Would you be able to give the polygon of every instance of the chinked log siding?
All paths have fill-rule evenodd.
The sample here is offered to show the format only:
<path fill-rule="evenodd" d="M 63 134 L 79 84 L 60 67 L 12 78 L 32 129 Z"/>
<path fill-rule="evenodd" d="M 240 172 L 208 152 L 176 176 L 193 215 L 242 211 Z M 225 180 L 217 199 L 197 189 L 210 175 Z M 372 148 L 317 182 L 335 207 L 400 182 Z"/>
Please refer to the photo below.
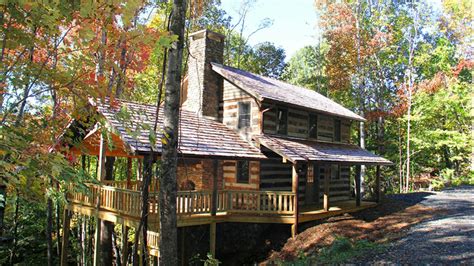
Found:
<path fill-rule="evenodd" d="M 232 161 L 224 161 L 223 164 L 224 189 L 235 190 L 258 190 L 260 186 L 260 162 L 256 161 L 250 161 L 249 164 L 250 171 L 248 183 L 241 183 L 237 182 L 237 161 Z"/>
<path fill-rule="evenodd" d="M 341 119 L 341 143 L 350 143 L 350 136 L 351 120 L 320 114 L 292 108 L 288 108 L 288 136 L 293 137 L 308 139 L 309 121 L 309 114 L 316 114 L 318 118 L 317 121 L 317 129 L 318 141 L 322 141 L 333 142 L 334 136 L 334 119 Z M 276 127 L 277 121 L 276 106 L 264 103 L 263 108 L 268 110 L 263 115 L 263 132 L 267 134 L 276 134 Z"/>
<path fill-rule="evenodd" d="M 339 178 L 335 179 L 330 179 L 329 198 L 330 202 L 333 202 L 342 200 L 346 200 L 350 199 L 351 195 L 350 188 L 350 167 L 346 166 L 340 166 L 340 173 Z M 331 175 L 330 171 L 331 165 L 319 165 L 315 164 L 314 170 L 319 169 L 320 187 L 319 189 L 320 193 L 320 201 L 321 203 L 323 198 L 324 192 L 324 179 L 325 175 Z"/>
<path fill-rule="evenodd" d="M 223 123 L 227 126 L 237 131 L 240 135 L 249 140 L 251 139 L 252 135 L 260 133 L 260 110 L 258 105 L 255 99 L 251 96 L 239 88 L 227 81 L 224 81 L 223 97 L 223 101 L 221 104 L 222 115 L 223 119 Z M 251 119 L 249 128 L 238 128 L 239 114 L 239 102 L 245 102 L 250 103 L 251 107 Z"/>
<path fill-rule="evenodd" d="M 266 160 L 260 162 L 260 191 L 291 191 L 292 187 L 292 164 L 286 163 L 282 163 L 281 160 Z M 306 181 L 306 176 L 302 175 L 299 179 L 299 200 L 304 202 Z"/>

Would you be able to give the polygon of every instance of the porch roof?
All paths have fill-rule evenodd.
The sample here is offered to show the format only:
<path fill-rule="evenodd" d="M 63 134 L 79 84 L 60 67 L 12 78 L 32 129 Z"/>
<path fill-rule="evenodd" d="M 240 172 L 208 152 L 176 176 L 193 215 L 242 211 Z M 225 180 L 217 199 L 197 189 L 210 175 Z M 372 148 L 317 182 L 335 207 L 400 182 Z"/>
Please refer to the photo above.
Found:
<path fill-rule="evenodd" d="M 256 142 L 262 145 L 288 160 L 294 163 L 300 161 L 313 161 L 357 164 L 374 165 L 389 165 L 394 163 L 380 156 L 374 154 L 369 151 L 352 144 L 341 144 L 312 141 L 296 138 L 283 137 L 270 135 L 262 135 L 255 137 Z"/>

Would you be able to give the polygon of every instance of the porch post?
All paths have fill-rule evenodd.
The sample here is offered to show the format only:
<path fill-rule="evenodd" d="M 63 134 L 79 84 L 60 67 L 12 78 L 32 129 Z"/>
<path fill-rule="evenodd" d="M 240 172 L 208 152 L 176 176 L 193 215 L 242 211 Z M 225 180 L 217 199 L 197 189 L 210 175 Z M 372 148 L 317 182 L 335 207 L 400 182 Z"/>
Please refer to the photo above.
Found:
<path fill-rule="evenodd" d="M 376 168 L 376 189 L 375 194 L 376 192 L 375 198 L 376 196 L 376 201 L 378 204 L 381 200 L 381 172 L 380 165 L 377 165 Z"/>
<path fill-rule="evenodd" d="M 330 207 L 329 199 L 330 187 L 330 177 L 331 173 L 330 172 L 331 168 L 329 166 L 329 171 L 325 171 L 324 178 L 324 188 L 323 205 L 324 211 L 329 211 Z"/>
<path fill-rule="evenodd" d="M 294 163 L 292 167 L 292 192 L 293 192 L 295 196 L 294 201 L 294 218 L 295 218 L 294 222 L 292 226 L 292 237 L 295 237 L 298 232 L 299 207 L 298 190 L 299 180 L 299 176 L 297 170 L 297 163 Z"/>
<path fill-rule="evenodd" d="M 96 221 L 94 251 L 94 260 L 93 265 L 96 266 L 101 265 L 101 257 L 99 254 L 100 237 L 101 231 L 101 221 L 99 218 L 99 213 L 101 197 L 100 198 L 101 190 L 100 186 L 97 191 L 96 200 Z M 98 180 L 101 181 L 105 178 L 106 170 L 105 166 L 106 152 L 106 140 L 102 132 L 100 139 L 100 148 L 98 166 Z"/>
<path fill-rule="evenodd" d="M 356 168 L 355 176 L 356 192 L 355 191 L 356 197 L 356 206 L 360 206 L 361 204 L 361 165 L 357 165 Z"/>
<path fill-rule="evenodd" d="M 127 159 L 127 164 L 126 181 L 126 188 L 129 189 L 130 189 L 131 183 L 132 167 L 132 159 L 133 158 L 129 157 Z"/>

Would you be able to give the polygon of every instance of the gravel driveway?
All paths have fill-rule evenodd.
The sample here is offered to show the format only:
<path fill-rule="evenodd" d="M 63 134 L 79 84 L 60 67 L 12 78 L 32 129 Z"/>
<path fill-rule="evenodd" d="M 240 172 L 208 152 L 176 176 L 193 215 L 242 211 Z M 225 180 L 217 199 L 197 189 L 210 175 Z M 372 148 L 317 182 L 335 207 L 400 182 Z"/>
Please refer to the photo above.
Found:
<path fill-rule="evenodd" d="M 474 265 L 474 187 L 470 186 L 452 188 L 440 192 L 436 192 L 428 196 L 420 203 L 432 207 L 438 207 L 448 210 L 445 214 L 439 215 L 432 219 L 421 223 L 411 228 L 406 236 L 390 245 L 383 253 L 375 254 L 368 256 L 364 256 L 363 263 L 378 264 L 417 264 L 470 265 Z"/>

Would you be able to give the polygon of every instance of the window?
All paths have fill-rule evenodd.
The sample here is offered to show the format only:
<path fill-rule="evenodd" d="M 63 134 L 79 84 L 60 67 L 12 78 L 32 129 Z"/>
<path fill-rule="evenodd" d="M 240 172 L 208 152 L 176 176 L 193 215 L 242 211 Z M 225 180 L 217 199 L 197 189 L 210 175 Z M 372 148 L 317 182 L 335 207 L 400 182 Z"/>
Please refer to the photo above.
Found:
<path fill-rule="evenodd" d="M 335 164 L 332 164 L 331 167 L 331 180 L 339 179 L 340 175 L 340 170 L 339 165 Z"/>
<path fill-rule="evenodd" d="M 334 122 L 334 141 L 339 142 L 341 141 L 341 120 L 337 119 L 335 119 Z"/>
<path fill-rule="evenodd" d="M 237 183 L 248 183 L 250 174 L 249 172 L 250 168 L 249 167 L 249 161 L 238 161 L 237 164 Z"/>
<path fill-rule="evenodd" d="M 250 103 L 251 102 L 239 102 L 238 107 L 238 116 L 239 114 L 238 121 L 238 128 L 245 128 L 250 127 L 251 112 Z"/>
<path fill-rule="evenodd" d="M 288 110 L 286 109 L 278 108 L 277 111 L 277 130 L 276 130 L 278 134 L 286 135 L 287 133 L 287 126 L 288 114 Z"/>
<path fill-rule="evenodd" d="M 316 139 L 317 137 L 317 115 L 313 114 L 310 114 L 309 117 L 309 128 L 308 130 L 309 138 L 313 138 Z"/>

